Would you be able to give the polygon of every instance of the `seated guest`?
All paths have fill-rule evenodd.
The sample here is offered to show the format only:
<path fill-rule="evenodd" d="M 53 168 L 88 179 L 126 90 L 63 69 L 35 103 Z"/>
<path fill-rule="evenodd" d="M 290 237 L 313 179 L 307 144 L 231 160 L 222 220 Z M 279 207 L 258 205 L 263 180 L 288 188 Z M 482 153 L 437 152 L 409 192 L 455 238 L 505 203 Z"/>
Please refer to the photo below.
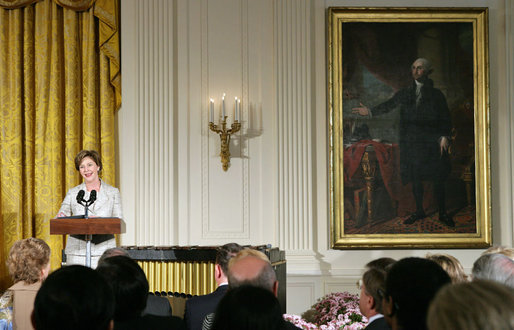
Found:
<path fill-rule="evenodd" d="M 359 308 L 361 313 L 370 321 L 365 329 L 374 330 L 386 330 L 390 329 L 382 313 L 382 299 L 379 292 L 384 292 L 385 277 L 386 275 L 385 271 L 375 268 L 371 268 L 364 273 L 362 279 L 362 284 L 360 287 Z"/>
<path fill-rule="evenodd" d="M 514 261 L 508 257 L 502 254 L 491 253 L 489 254 L 484 254 L 481 256 L 474 262 L 472 270 L 472 276 L 473 280 L 478 279 L 483 279 L 495 281 L 508 286 L 514 289 Z"/>
<path fill-rule="evenodd" d="M 272 267 L 269 259 L 265 254 L 257 250 L 247 248 L 242 250 L 229 261 L 228 270 L 229 292 L 233 289 L 244 285 L 255 286 L 270 291 L 276 298 L 278 294 L 278 283 L 275 272 Z M 202 330 L 210 329 L 215 315 L 212 313 L 206 316 L 202 325 Z M 286 329 L 298 329 L 291 322 L 285 322 Z"/>
<path fill-rule="evenodd" d="M 228 274 L 229 286 L 231 288 L 237 287 L 243 285 L 251 285 L 270 290 L 276 297 L 278 293 L 278 286 L 279 284 L 276 278 L 276 275 L 267 256 L 263 253 L 257 250 L 247 248 L 241 251 L 229 261 L 229 270 Z"/>
<path fill-rule="evenodd" d="M 74 265 L 61 268 L 49 275 L 42 285 L 35 299 L 32 323 L 36 330 L 111 330 L 113 326 L 114 298 L 111 290 L 104 279 L 93 270 L 84 266 Z"/>
<path fill-rule="evenodd" d="M 446 254 L 427 254 L 426 258 L 435 262 L 441 266 L 448 274 L 452 280 L 452 284 L 466 282 L 468 281 L 467 276 L 464 271 L 462 264 L 454 257 L 450 255 Z"/>
<path fill-rule="evenodd" d="M 147 299 L 146 306 L 142 313 L 142 315 L 148 314 L 162 316 L 172 316 L 172 310 L 171 305 L 168 299 L 164 297 L 155 296 L 155 295 L 148 293 Z M 102 262 L 107 258 L 115 256 L 124 256 L 129 257 L 127 252 L 124 248 L 114 247 L 106 250 L 101 256 L 98 261 L 98 265 Z"/>
<path fill-rule="evenodd" d="M 228 286 L 228 280 L 226 275 L 228 272 L 228 261 L 239 252 L 243 249 L 238 243 L 228 243 L 218 248 L 216 253 L 215 270 L 215 280 L 218 286 L 218 288 L 213 292 L 206 295 L 194 297 L 186 301 L 184 319 L 187 329 L 194 330 L 200 330 L 204 319 L 206 315 L 214 312 L 219 302 L 226 293 Z"/>
<path fill-rule="evenodd" d="M 263 329 L 270 330 L 278 330 L 287 329 L 286 322 L 283 318 L 278 300 L 273 293 L 266 289 L 248 285 L 244 285 L 236 288 L 231 288 L 221 300 L 216 309 L 214 321 L 212 327 L 213 330 L 239 329 L 242 330 L 259 330 Z"/>
<path fill-rule="evenodd" d="M 514 260 L 514 249 L 510 247 L 502 246 L 492 246 L 483 252 L 482 254 L 488 254 L 493 253 L 502 254 Z"/>
<path fill-rule="evenodd" d="M 444 287 L 437 294 L 431 304 L 429 309 L 427 323 L 429 330 L 472 330 L 495 329 L 514 329 L 514 293 L 511 289 L 501 284 L 487 280 L 474 280 L 473 282 L 463 283 Z"/>
<path fill-rule="evenodd" d="M 386 271 L 389 266 L 396 262 L 396 260 L 392 258 L 386 257 L 383 257 L 372 260 L 365 265 L 365 270 L 367 270 L 373 268 L 377 268 L 381 270 Z"/>
<path fill-rule="evenodd" d="M 427 259 L 410 257 L 399 260 L 391 266 L 386 275 L 385 290 L 382 295 L 383 299 L 383 311 L 387 322 L 393 330 L 400 329 L 407 329 L 411 330 L 422 329 L 426 329 L 426 318 L 429 305 L 431 301 L 439 289 L 452 282 L 449 276 L 437 263 Z"/>
<path fill-rule="evenodd" d="M 27 238 L 15 242 L 11 248 L 6 262 L 9 273 L 14 283 L 2 296 L 0 300 L 2 302 L 0 307 L 8 314 L 6 324 L 12 320 L 13 329 L 31 329 L 31 323 L 30 317 L 33 309 L 35 298 L 43 280 L 48 276 L 50 269 L 50 247 L 43 240 L 35 238 Z"/>
<path fill-rule="evenodd" d="M 185 329 L 183 322 L 180 318 L 171 316 L 141 315 L 145 307 L 149 290 L 148 282 L 143 271 L 137 263 L 129 257 L 123 256 L 115 256 L 104 259 L 95 270 L 107 281 L 114 294 L 115 303 L 114 320 L 114 330 L 123 329 L 151 329 L 155 330 L 164 329 Z"/>

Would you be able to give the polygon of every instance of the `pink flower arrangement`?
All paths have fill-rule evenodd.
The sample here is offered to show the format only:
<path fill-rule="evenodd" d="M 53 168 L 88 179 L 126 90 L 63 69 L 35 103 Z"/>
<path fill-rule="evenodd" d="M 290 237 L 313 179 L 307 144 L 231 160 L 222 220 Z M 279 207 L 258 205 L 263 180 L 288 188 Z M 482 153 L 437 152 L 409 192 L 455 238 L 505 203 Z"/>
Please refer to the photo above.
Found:
<path fill-rule="evenodd" d="M 285 314 L 284 318 L 298 327 L 307 330 L 315 329 L 328 330 L 354 330 L 366 328 L 367 320 L 360 312 L 359 307 L 359 296 L 345 292 L 340 292 L 338 293 L 330 293 L 321 298 L 306 312 L 301 317 L 296 315 Z"/>

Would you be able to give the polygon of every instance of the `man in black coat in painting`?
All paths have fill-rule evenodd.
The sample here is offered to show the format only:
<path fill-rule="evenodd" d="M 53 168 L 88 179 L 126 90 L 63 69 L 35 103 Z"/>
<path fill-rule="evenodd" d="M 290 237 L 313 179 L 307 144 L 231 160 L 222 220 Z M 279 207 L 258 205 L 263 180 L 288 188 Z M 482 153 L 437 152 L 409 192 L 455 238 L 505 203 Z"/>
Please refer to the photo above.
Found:
<path fill-rule="evenodd" d="M 451 131 L 451 119 L 445 96 L 440 90 L 433 87 L 433 81 L 427 77 L 432 71 L 432 67 L 429 61 L 423 58 L 418 58 L 411 66 L 413 81 L 412 85 L 399 91 L 390 99 L 370 109 L 363 105 L 352 109 L 354 113 L 364 116 L 376 116 L 389 112 L 398 107 L 400 108 L 400 172 L 403 184 L 411 183 L 417 211 L 404 221 L 404 224 L 411 224 L 426 217 L 423 207 L 423 181 L 432 181 L 434 185 L 434 191 L 438 204 L 440 221 L 451 227 L 455 226 L 454 221 L 446 212 L 445 197 L 445 183 L 450 171 L 450 162 L 448 152 L 449 142 Z"/>

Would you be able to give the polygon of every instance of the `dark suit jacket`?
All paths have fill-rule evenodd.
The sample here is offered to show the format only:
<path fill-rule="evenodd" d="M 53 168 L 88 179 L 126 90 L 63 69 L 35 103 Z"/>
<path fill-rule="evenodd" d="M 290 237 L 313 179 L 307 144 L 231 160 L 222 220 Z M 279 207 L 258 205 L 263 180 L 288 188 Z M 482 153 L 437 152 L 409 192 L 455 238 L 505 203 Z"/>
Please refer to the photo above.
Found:
<path fill-rule="evenodd" d="M 160 316 L 172 316 L 172 309 L 170 303 L 168 299 L 164 297 L 154 296 L 156 295 L 149 294 L 147 300 L 146 307 L 142 313 L 142 315 L 150 314 Z"/>
<path fill-rule="evenodd" d="M 178 317 L 174 316 L 168 316 L 144 315 L 133 319 L 122 321 L 114 321 L 114 330 L 150 330 L 148 329 L 157 330 L 185 330 L 185 325 L 182 319 Z"/>
<path fill-rule="evenodd" d="M 443 136 L 450 136 L 452 127 L 450 114 L 444 94 L 440 90 L 433 87 L 433 82 L 428 78 L 421 89 L 421 101 L 416 106 L 416 86 L 414 82 L 411 86 L 399 91 L 389 100 L 371 109 L 373 116 L 384 114 L 398 107 L 400 108 L 400 125 L 399 129 L 400 137 L 399 145 L 400 149 L 400 163 L 402 182 L 406 184 L 417 178 L 423 180 L 433 180 L 444 181 L 451 170 L 447 153 L 440 155 L 439 138 Z"/>
<path fill-rule="evenodd" d="M 389 330 L 391 329 L 388 325 L 384 317 L 380 317 L 382 318 L 375 319 L 373 322 L 369 323 L 365 329 L 370 330 Z"/>
<path fill-rule="evenodd" d="M 217 306 L 219 302 L 223 297 L 228 289 L 228 285 L 223 285 L 218 287 L 215 291 L 209 294 L 195 297 L 191 298 L 186 301 L 184 320 L 186 324 L 186 328 L 190 330 L 201 330 L 203 321 L 207 314 L 215 312 Z"/>

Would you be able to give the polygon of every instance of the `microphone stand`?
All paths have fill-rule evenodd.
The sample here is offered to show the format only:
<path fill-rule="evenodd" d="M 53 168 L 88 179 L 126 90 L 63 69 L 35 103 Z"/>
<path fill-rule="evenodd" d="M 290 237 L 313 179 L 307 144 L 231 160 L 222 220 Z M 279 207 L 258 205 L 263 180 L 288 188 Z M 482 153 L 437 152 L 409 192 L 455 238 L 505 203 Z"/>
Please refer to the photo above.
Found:
<path fill-rule="evenodd" d="M 85 262 L 87 267 L 91 268 L 91 248 L 92 234 L 87 234 L 85 235 L 86 245 L 86 258 Z M 89 218 L 88 214 L 89 210 L 89 206 L 96 201 L 96 196 L 95 199 L 91 201 L 91 197 L 87 202 L 83 198 L 81 202 L 78 202 L 85 207 L 85 213 L 84 218 L 87 219 Z M 81 203 L 83 202 L 84 204 Z"/>

